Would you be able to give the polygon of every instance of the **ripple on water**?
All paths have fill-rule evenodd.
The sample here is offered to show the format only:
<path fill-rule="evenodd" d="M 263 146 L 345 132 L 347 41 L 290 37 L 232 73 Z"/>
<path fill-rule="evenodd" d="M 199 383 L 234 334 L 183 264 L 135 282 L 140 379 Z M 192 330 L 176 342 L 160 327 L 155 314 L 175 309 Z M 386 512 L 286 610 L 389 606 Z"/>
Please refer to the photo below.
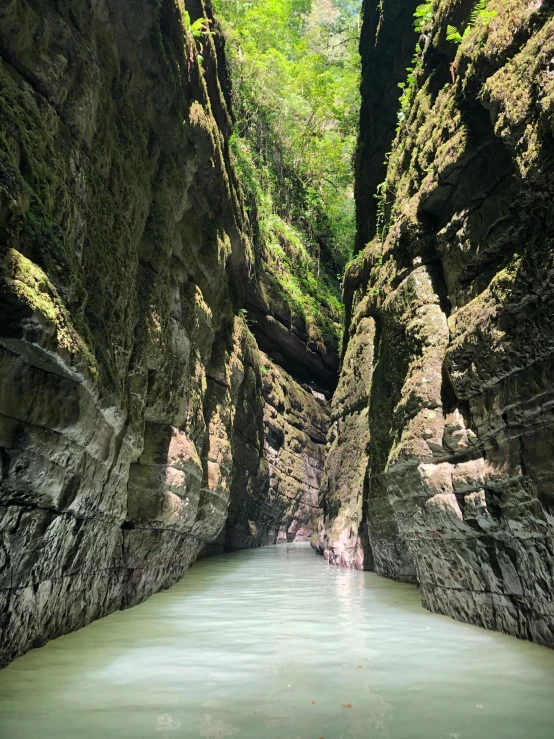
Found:
<path fill-rule="evenodd" d="M 430 614 L 421 608 L 416 588 L 363 573 L 333 568 L 303 545 L 285 545 L 217 557 L 197 563 L 176 586 L 131 610 L 115 614 L 27 654 L 0 673 L 0 739 L 171 739 L 180 737 L 268 739 L 554 739 L 554 651 Z"/>

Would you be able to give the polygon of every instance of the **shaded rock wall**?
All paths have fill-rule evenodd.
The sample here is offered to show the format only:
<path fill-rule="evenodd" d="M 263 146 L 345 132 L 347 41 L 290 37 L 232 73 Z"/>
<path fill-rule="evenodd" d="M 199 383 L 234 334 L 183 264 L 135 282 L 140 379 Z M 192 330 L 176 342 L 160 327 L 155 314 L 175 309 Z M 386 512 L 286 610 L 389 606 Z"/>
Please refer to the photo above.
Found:
<path fill-rule="evenodd" d="M 223 526 L 233 473 L 233 433 L 246 385 L 261 381 L 245 324 L 232 313 L 249 257 L 244 217 L 225 142 L 231 125 L 220 87 L 216 54 L 217 36 L 205 42 L 205 70 L 183 32 L 181 4 L 141 2 L 131 16 L 124 4 L 115 0 L 91 7 L 71 1 L 58 11 L 48 2 L 7 2 L 0 11 L 2 96 L 1 110 L 2 372 L 0 403 L 2 435 L 2 527 L 1 562 L 2 661 L 117 608 L 128 606 L 173 583 L 192 562 L 203 543 L 215 537 Z M 262 437 L 261 403 L 248 422 Z M 258 437 L 258 457 L 247 470 L 255 477 L 262 450 Z"/>
<path fill-rule="evenodd" d="M 258 447 L 247 443 L 248 437 L 257 430 L 251 424 L 251 416 L 245 415 L 235 424 L 234 459 L 237 466 L 232 485 L 226 523 L 218 538 L 203 550 L 203 555 L 284 542 L 309 541 L 316 529 L 319 516 L 318 497 L 324 465 L 326 436 L 329 428 L 329 415 L 328 404 L 324 396 L 306 385 L 302 385 L 260 351 L 259 353 L 263 400 L 263 432 L 261 439 L 263 446 L 262 459 L 256 476 L 248 475 L 249 464 L 252 469 L 259 457 Z"/>
<path fill-rule="evenodd" d="M 382 0 L 376 3 L 371 0 L 364 0 L 362 7 L 363 22 L 360 37 L 360 48 L 364 69 L 361 82 L 361 99 L 360 122 L 356 160 L 355 196 L 356 202 L 356 253 L 363 249 L 366 243 L 376 235 L 377 203 L 375 195 L 386 174 L 386 158 L 391 149 L 397 123 L 399 90 L 398 84 L 405 81 L 407 68 L 412 60 L 417 37 L 414 27 L 414 10 L 421 4 L 421 0 Z"/>
<path fill-rule="evenodd" d="M 264 437 L 264 397 L 273 394 L 262 372 L 257 345 L 239 311 L 253 266 L 248 220 L 227 147 L 231 124 L 222 38 L 218 32 L 202 40 L 204 62 L 186 32 L 182 0 L 139 0 L 132 8 L 119 0 L 88 4 L 77 1 L 9 0 L 0 7 L 0 364 L 0 665 L 34 646 L 118 609 L 130 606 L 175 582 L 202 550 L 262 543 L 273 530 L 307 531 L 313 509 L 300 513 L 302 492 L 294 491 L 295 503 L 282 503 L 287 491 L 272 492 L 269 466 L 279 466 Z M 210 8 L 197 1 L 187 6 L 193 18 L 210 14 Z M 305 426 L 314 424 L 309 398 Z M 254 531 L 250 539 L 243 537 L 243 525 Z M 293 396 L 304 391 L 291 380 Z"/>
<path fill-rule="evenodd" d="M 554 494 L 551 459 L 554 440 L 552 397 L 554 219 L 551 200 L 554 166 L 552 58 L 554 31 L 551 3 L 490 0 L 489 10 L 498 12 L 489 25 L 477 23 L 459 47 L 445 40 L 447 24 L 465 29 L 473 3 L 441 0 L 421 40 L 422 62 L 409 114 L 394 145 L 387 174 L 386 240 L 371 242 L 350 269 L 345 282 L 348 341 L 337 395 L 333 403 L 334 430 L 324 478 L 319 549 L 332 560 L 352 566 L 371 566 L 387 577 L 417 581 L 425 606 L 456 618 L 554 646 Z M 374 74 L 367 48 L 364 53 L 364 77 Z"/>
<path fill-rule="evenodd" d="M 275 519 L 277 526 L 275 531 L 276 541 L 308 541 L 314 532 L 319 515 L 318 496 L 324 464 L 325 443 L 329 425 L 329 413 L 325 397 L 305 384 L 300 386 L 281 368 L 265 356 L 261 370 L 265 404 L 264 415 L 264 457 L 268 464 L 270 487 L 270 501 L 279 510 Z"/>
<path fill-rule="evenodd" d="M 246 302 L 250 327 L 261 350 L 288 373 L 302 383 L 308 383 L 329 398 L 336 387 L 339 367 L 338 347 L 331 344 L 338 343 L 338 337 L 332 337 L 332 342 L 322 336 L 317 326 L 307 321 L 306 316 L 295 310 L 279 295 L 274 279 L 264 267 L 264 260 L 260 258 L 254 278 L 248 282 Z"/>

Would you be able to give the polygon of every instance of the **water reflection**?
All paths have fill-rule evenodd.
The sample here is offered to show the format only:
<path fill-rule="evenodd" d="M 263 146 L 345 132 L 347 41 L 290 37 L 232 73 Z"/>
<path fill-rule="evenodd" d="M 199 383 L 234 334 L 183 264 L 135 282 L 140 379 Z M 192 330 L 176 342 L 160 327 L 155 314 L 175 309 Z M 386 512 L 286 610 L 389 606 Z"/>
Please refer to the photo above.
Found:
<path fill-rule="evenodd" d="M 423 611 L 414 588 L 380 579 L 372 574 L 334 569 L 303 546 L 289 545 L 214 558 L 198 563 L 177 586 L 134 609 L 114 615 L 26 655 L 0 674 L 0 739 L 132 739 L 189 737 L 258 739 L 553 739 L 554 653 L 534 645 L 458 623 Z"/>

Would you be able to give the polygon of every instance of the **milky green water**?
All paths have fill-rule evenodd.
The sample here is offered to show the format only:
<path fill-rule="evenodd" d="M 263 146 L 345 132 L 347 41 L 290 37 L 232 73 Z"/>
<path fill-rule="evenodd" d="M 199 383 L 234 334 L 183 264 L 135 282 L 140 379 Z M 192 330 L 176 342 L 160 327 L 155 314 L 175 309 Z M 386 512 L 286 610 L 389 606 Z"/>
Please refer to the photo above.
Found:
<path fill-rule="evenodd" d="M 0 738 L 5 739 L 90 739 L 206 737 L 212 739 L 342 739 L 347 737 L 401 739 L 554 739 L 554 651 L 427 613 L 421 608 L 416 588 L 384 580 L 375 575 L 333 568 L 304 545 L 287 545 L 211 558 L 195 565 L 178 585 L 131 610 L 115 614 L 27 654 L 0 673 Z"/>

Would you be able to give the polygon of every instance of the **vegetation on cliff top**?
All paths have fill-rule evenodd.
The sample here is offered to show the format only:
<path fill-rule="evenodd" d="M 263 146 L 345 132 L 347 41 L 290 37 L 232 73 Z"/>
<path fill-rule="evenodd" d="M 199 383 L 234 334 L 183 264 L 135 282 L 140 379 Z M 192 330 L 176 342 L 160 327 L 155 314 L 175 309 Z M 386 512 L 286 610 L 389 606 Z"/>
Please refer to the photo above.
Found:
<path fill-rule="evenodd" d="M 257 248 L 272 286 L 296 314 L 303 316 L 308 324 L 315 325 L 328 345 L 337 345 L 342 319 L 339 283 L 344 267 L 352 252 L 355 226 L 354 214 L 352 157 L 355 144 L 359 109 L 358 14 L 359 2 L 350 0 L 217 0 L 216 9 L 225 26 L 233 83 L 233 105 L 236 123 L 232 144 L 237 166 L 255 219 Z"/>

